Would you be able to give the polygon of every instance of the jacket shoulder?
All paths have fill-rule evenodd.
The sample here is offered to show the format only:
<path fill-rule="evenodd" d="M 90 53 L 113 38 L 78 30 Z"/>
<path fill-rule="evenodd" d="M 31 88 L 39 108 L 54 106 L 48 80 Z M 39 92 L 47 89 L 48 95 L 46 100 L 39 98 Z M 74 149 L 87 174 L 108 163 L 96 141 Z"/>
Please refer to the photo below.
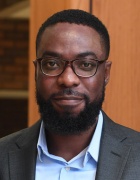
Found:
<path fill-rule="evenodd" d="M 25 144 L 27 141 L 31 141 L 33 138 L 38 137 L 38 134 L 40 126 L 40 121 L 37 122 L 37 123 L 30 127 L 23 129 L 19 131 L 6 136 L 0 139 L 0 154 L 3 150 L 4 151 L 6 152 L 7 150 L 15 148 L 15 144 L 17 148 L 18 144 L 23 143 Z"/>
<path fill-rule="evenodd" d="M 112 136 L 112 135 L 118 139 L 118 138 L 121 139 L 124 137 L 125 138 L 127 138 L 127 142 L 132 143 L 140 143 L 140 132 L 139 132 L 128 127 L 126 127 L 117 123 L 113 121 L 103 112 L 104 126 L 103 131 L 107 134 L 111 136 Z"/>

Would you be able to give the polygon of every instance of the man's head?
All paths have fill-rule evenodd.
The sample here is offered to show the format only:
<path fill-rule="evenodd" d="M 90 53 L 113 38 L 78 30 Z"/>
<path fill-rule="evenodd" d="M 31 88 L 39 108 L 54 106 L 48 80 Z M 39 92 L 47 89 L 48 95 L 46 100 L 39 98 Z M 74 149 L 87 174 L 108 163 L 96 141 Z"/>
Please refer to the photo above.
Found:
<path fill-rule="evenodd" d="M 55 133 L 64 134 L 76 134 L 87 130 L 95 124 L 104 99 L 104 95 L 105 87 L 109 79 L 111 63 L 107 60 L 109 53 L 109 38 L 108 33 L 105 27 L 96 17 L 81 10 L 65 10 L 54 15 L 47 20 L 41 27 L 37 36 L 37 56 L 39 59 L 35 61 L 36 75 L 36 81 L 37 103 L 38 103 L 41 116 L 45 124 L 47 130 Z"/>

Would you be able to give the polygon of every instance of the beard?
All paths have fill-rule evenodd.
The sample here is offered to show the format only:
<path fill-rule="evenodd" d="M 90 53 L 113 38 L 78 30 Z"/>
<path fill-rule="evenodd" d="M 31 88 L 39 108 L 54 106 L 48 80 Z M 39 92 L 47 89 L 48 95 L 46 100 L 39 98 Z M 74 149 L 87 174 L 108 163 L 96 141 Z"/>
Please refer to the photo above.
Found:
<path fill-rule="evenodd" d="M 38 91 L 37 89 L 36 92 L 36 97 L 37 103 L 39 107 L 39 111 L 42 119 L 44 123 L 46 131 L 53 132 L 51 133 L 62 135 L 77 135 L 88 130 L 89 128 L 93 127 L 96 122 L 98 116 L 100 111 L 101 110 L 105 95 L 105 85 L 103 85 L 102 91 L 100 96 L 97 100 L 97 98 L 92 102 L 90 103 L 89 97 L 85 94 L 82 94 L 71 89 L 66 89 L 56 94 L 59 95 L 72 95 L 81 96 L 84 98 L 85 102 L 85 106 L 83 110 L 76 116 L 70 113 L 70 108 L 60 115 L 54 108 L 51 102 L 51 98 L 55 96 L 56 95 L 53 95 L 47 100 L 44 99 Z"/>

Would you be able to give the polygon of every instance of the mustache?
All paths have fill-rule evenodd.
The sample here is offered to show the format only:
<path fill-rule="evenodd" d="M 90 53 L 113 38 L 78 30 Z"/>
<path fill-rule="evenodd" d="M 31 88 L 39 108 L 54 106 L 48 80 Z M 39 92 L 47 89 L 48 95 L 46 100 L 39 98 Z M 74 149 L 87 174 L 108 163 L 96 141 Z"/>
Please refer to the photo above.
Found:
<path fill-rule="evenodd" d="M 78 97 L 85 98 L 87 99 L 87 95 L 83 93 L 81 93 L 77 91 L 75 91 L 69 88 L 65 89 L 64 89 L 56 93 L 52 94 L 50 98 L 54 98 L 58 96 L 61 96 L 70 95 Z"/>

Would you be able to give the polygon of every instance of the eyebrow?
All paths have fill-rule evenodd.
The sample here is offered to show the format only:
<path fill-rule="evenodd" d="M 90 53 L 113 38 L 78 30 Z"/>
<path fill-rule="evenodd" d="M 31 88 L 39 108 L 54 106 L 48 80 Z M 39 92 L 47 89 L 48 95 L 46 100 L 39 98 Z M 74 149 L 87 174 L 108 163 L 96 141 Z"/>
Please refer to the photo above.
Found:
<path fill-rule="evenodd" d="M 98 59 L 95 53 L 91 51 L 87 51 L 85 52 L 84 52 L 77 54 L 75 58 L 82 58 L 88 56 L 94 56 L 94 58 Z M 44 51 L 43 55 L 41 56 L 44 57 L 49 56 L 62 58 L 62 54 L 56 52 L 50 51 Z"/>
<path fill-rule="evenodd" d="M 79 58 L 89 56 L 95 56 L 93 57 L 97 59 L 97 57 L 95 53 L 91 51 L 85 51 L 87 52 L 80 53 L 77 55 L 75 56 Z"/>

